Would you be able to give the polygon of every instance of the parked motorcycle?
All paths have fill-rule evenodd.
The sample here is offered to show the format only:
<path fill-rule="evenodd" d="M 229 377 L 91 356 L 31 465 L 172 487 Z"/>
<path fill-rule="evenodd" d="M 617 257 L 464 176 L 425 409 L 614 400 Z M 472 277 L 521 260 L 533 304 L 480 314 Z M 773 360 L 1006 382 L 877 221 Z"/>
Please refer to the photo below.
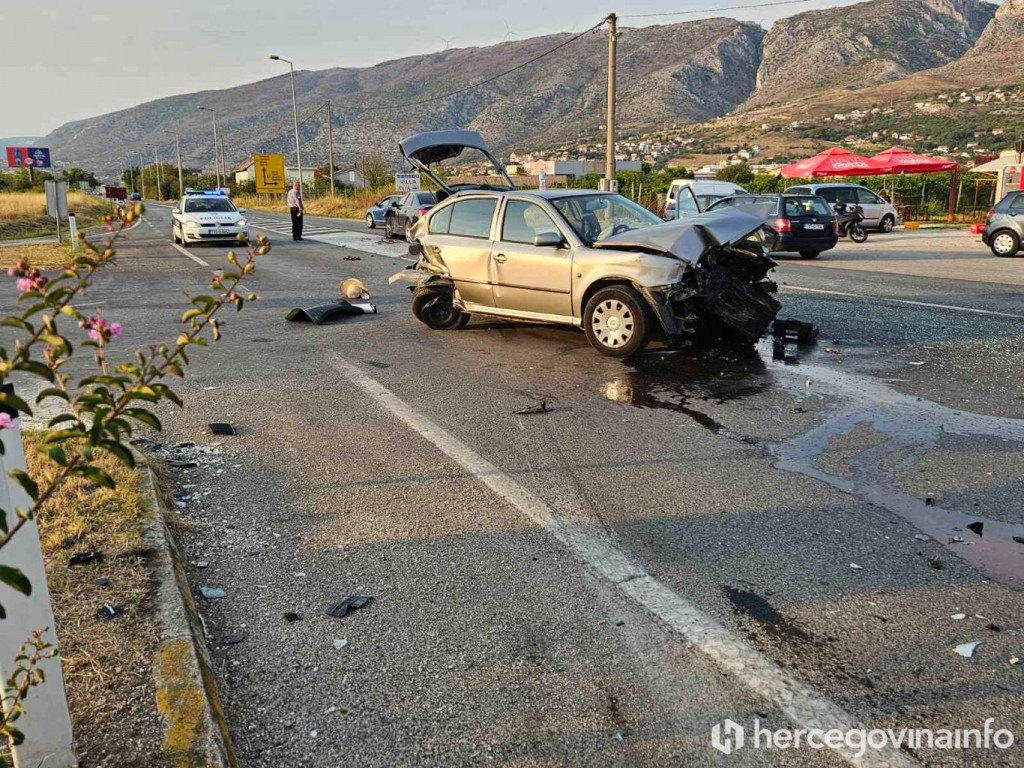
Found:
<path fill-rule="evenodd" d="M 860 205 L 852 204 L 836 203 L 834 209 L 837 219 L 837 225 L 840 236 L 848 236 L 853 242 L 862 243 L 866 241 L 868 237 L 867 229 L 863 225 L 864 218 L 863 210 Z"/>

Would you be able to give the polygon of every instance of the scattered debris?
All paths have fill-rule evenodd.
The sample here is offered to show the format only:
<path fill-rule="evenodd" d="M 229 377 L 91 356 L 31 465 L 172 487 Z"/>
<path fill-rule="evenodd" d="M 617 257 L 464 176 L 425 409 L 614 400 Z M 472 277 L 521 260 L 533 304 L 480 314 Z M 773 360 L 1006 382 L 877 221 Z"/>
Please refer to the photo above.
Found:
<path fill-rule="evenodd" d="M 954 614 L 949 617 L 953 620 L 963 620 L 966 618 L 966 614 L 962 613 L 956 613 L 958 614 Z"/>
<path fill-rule="evenodd" d="M 347 639 L 341 638 L 335 638 L 333 642 L 334 647 L 336 650 L 340 650 L 346 647 L 348 643 Z"/>
<path fill-rule="evenodd" d="M 381 369 L 386 369 L 391 367 L 391 364 L 383 362 L 369 360 L 365 362 L 370 366 Z"/>
<path fill-rule="evenodd" d="M 914 366 L 922 366 L 926 363 L 923 361 L 916 361 L 914 362 L 909 362 L 909 365 Z"/>
<path fill-rule="evenodd" d="M 212 600 L 226 598 L 227 594 L 225 590 L 221 588 L 215 588 L 203 586 L 200 586 L 200 592 L 205 599 Z"/>
<path fill-rule="evenodd" d="M 284 613 L 284 617 L 286 621 L 290 622 L 294 622 L 302 620 L 302 615 L 295 612 L 288 611 Z"/>
<path fill-rule="evenodd" d="M 813 342 L 817 339 L 819 332 L 819 328 L 816 324 L 791 319 L 783 320 L 776 319 L 773 324 L 773 336 L 777 338 L 789 338 L 791 334 L 794 339 L 800 344 L 805 344 Z"/>
<path fill-rule="evenodd" d="M 222 645 L 236 645 L 241 643 L 248 637 L 244 634 L 239 634 L 226 637 L 222 640 Z"/>
<path fill-rule="evenodd" d="M 965 539 L 961 536 L 957 535 L 949 538 L 949 544 L 958 543 L 963 543 Z"/>
<path fill-rule="evenodd" d="M 537 404 L 522 409 L 514 412 L 514 415 L 529 415 L 545 413 L 551 411 L 546 400 L 542 400 Z"/>
<path fill-rule="evenodd" d="M 222 436 L 227 435 L 235 435 L 237 430 L 229 423 L 214 422 L 207 424 L 213 434 Z"/>
<path fill-rule="evenodd" d="M 204 560 L 203 560 L 195 562 L 195 566 L 198 568 L 205 568 L 209 566 L 209 562 Z"/>
<path fill-rule="evenodd" d="M 995 632 L 1000 632 L 1002 628 L 998 625 L 994 623 L 988 623 L 985 628 L 990 631 Z"/>
<path fill-rule="evenodd" d="M 312 738 L 317 738 L 318 734 L 318 731 L 314 729 L 309 731 L 309 736 Z"/>
<path fill-rule="evenodd" d="M 962 644 L 955 647 L 954 651 L 965 658 L 972 658 L 977 647 L 981 645 L 983 641 L 974 641 Z"/>
<path fill-rule="evenodd" d="M 106 588 L 109 588 L 113 586 L 112 581 L 108 577 L 102 576 L 94 580 L 93 583 L 98 586 Z"/>
<path fill-rule="evenodd" d="M 344 261 L 360 261 L 361 257 L 359 256 L 347 255 L 342 257 L 343 262 Z"/>
<path fill-rule="evenodd" d="M 1012 539 L 1016 543 L 1024 545 L 1024 537 L 1020 536 L 1013 536 Z"/>
<path fill-rule="evenodd" d="M 967 529 L 971 531 L 980 537 L 983 535 L 984 522 L 978 521 L 979 522 L 974 522 L 967 525 Z"/>
<path fill-rule="evenodd" d="M 367 301 L 350 301 L 342 299 L 326 304 L 317 305 L 307 308 L 293 308 L 286 316 L 286 321 L 294 321 L 311 322 L 317 325 L 321 325 L 331 321 L 343 315 L 373 314 L 377 312 L 377 306 Z"/>
<path fill-rule="evenodd" d="M 69 556 L 68 561 L 68 566 L 81 566 L 103 561 L 104 556 L 102 551 L 98 550 L 87 550 L 76 552 Z"/>
<path fill-rule="evenodd" d="M 915 534 L 915 539 L 925 542 L 929 541 L 931 537 L 928 536 L 923 534 L 917 534 L 916 536 Z"/>
<path fill-rule="evenodd" d="M 614 735 L 614 740 L 617 742 L 623 742 L 625 738 L 623 733 L 621 731 L 617 731 Z"/>
<path fill-rule="evenodd" d="M 854 563 L 850 563 L 850 568 L 854 570 L 863 570 L 863 568 L 861 565 Z"/>
<path fill-rule="evenodd" d="M 1009 659 L 1009 663 L 1012 665 L 1017 665 L 1020 661 L 1019 657 L 1015 656 L 1013 656 Z"/>
<path fill-rule="evenodd" d="M 351 299 L 370 299 L 370 294 L 368 289 L 362 281 L 354 278 L 343 280 L 339 287 L 342 296 Z"/>
<path fill-rule="evenodd" d="M 929 507 L 934 507 L 936 504 L 934 497 L 928 495 L 925 499 L 925 505 Z"/>
<path fill-rule="evenodd" d="M 936 570 L 942 570 L 944 567 L 944 563 L 942 559 L 939 555 L 934 555 L 929 561 L 929 565 Z"/>
<path fill-rule="evenodd" d="M 365 606 L 372 600 L 372 596 L 358 595 L 353 594 L 344 597 L 328 606 L 326 610 L 327 615 L 337 618 L 344 618 L 350 611 L 359 609 Z"/>
<path fill-rule="evenodd" d="M 122 611 L 109 604 L 104 604 L 97 612 L 98 617 L 105 620 L 111 620 L 122 614 Z"/>
<path fill-rule="evenodd" d="M 198 467 L 198 463 L 192 460 L 172 459 L 168 459 L 164 462 L 167 466 L 175 468 L 193 468 Z"/>

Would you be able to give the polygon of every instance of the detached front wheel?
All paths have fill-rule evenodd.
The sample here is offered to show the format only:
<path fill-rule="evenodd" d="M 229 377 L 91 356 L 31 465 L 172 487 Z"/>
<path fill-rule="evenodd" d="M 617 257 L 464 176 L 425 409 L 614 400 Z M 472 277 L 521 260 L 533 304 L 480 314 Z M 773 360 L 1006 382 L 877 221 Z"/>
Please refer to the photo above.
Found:
<path fill-rule="evenodd" d="M 412 312 L 417 319 L 433 330 L 446 330 L 460 328 L 466 325 L 470 319 L 470 315 L 464 312 L 454 305 L 453 290 L 449 287 L 427 285 L 416 289 L 413 294 L 412 301 Z"/>
<path fill-rule="evenodd" d="M 584 328 L 588 341 L 602 354 L 617 357 L 625 357 L 640 351 L 646 346 L 650 338 L 651 326 L 646 305 L 643 299 L 633 288 L 626 286 L 611 286 L 596 292 L 589 300 L 584 310 Z"/>

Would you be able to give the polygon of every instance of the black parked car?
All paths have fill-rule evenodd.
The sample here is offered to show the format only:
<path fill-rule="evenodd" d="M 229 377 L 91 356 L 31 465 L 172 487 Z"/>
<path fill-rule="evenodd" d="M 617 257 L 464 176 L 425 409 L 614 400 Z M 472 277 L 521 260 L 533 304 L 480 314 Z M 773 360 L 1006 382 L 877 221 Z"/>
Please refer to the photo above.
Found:
<path fill-rule="evenodd" d="M 821 252 L 833 248 L 838 240 L 837 220 L 832 208 L 820 197 L 808 195 L 772 194 L 727 196 L 708 207 L 708 211 L 729 207 L 736 207 L 761 216 L 765 222 L 780 234 L 773 251 L 797 251 L 802 258 L 812 259 L 818 257 Z"/>
<path fill-rule="evenodd" d="M 430 191 L 414 191 L 408 193 L 396 204 L 387 211 L 385 219 L 385 228 L 386 236 L 390 238 L 400 235 L 408 239 L 409 232 L 418 219 L 425 214 L 438 202 L 437 193 Z"/>

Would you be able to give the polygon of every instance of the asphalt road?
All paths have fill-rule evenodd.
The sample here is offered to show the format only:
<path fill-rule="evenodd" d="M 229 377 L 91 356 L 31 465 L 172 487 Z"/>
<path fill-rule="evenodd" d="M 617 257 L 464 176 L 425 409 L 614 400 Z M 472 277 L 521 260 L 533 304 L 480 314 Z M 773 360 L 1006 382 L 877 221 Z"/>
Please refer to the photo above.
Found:
<path fill-rule="evenodd" d="M 960 233 L 894 233 L 824 254 L 817 263 L 783 258 L 777 271 L 786 316 L 815 321 L 822 335 L 794 367 L 775 363 L 764 345 L 745 357 L 692 356 L 656 349 L 629 363 L 602 358 L 577 330 L 478 320 L 459 332 L 431 332 L 411 316 L 407 291 L 385 279 L 405 266 L 400 247 L 382 243 L 357 222 L 326 222 L 330 230 L 299 244 L 279 235 L 248 285 L 261 299 L 228 320 L 224 342 L 194 355 L 182 410 L 163 413 L 167 440 L 194 440 L 218 450 L 195 469 L 173 470 L 194 584 L 226 588 L 227 599 L 201 602 L 236 751 L 243 766 L 631 766 L 904 764 L 1023 765 L 1020 750 L 919 748 L 865 753 L 750 747 L 750 729 L 863 724 L 880 728 L 980 728 L 987 717 L 1024 738 L 1024 656 L 1024 546 L 1012 540 L 1024 534 L 1024 420 L 1022 260 L 1000 260 Z M 89 298 L 125 327 L 125 347 L 173 338 L 185 291 L 202 291 L 212 269 L 227 266 L 223 247 L 171 248 L 168 209 L 153 206 L 113 270 L 98 278 Z M 346 276 L 366 281 L 380 312 L 322 327 L 284 322 L 289 308 L 330 300 Z M 711 747 L 711 727 L 727 718 L 748 728 L 748 745 L 727 757 Z M 323 614 L 330 602 L 354 592 L 374 600 L 341 620 Z M 237 424 L 240 435 L 215 439 L 205 428 L 213 420 Z M 517 415 L 542 399 L 552 406 L 547 414 Z M 971 659 L 953 648 L 982 640 Z"/>

